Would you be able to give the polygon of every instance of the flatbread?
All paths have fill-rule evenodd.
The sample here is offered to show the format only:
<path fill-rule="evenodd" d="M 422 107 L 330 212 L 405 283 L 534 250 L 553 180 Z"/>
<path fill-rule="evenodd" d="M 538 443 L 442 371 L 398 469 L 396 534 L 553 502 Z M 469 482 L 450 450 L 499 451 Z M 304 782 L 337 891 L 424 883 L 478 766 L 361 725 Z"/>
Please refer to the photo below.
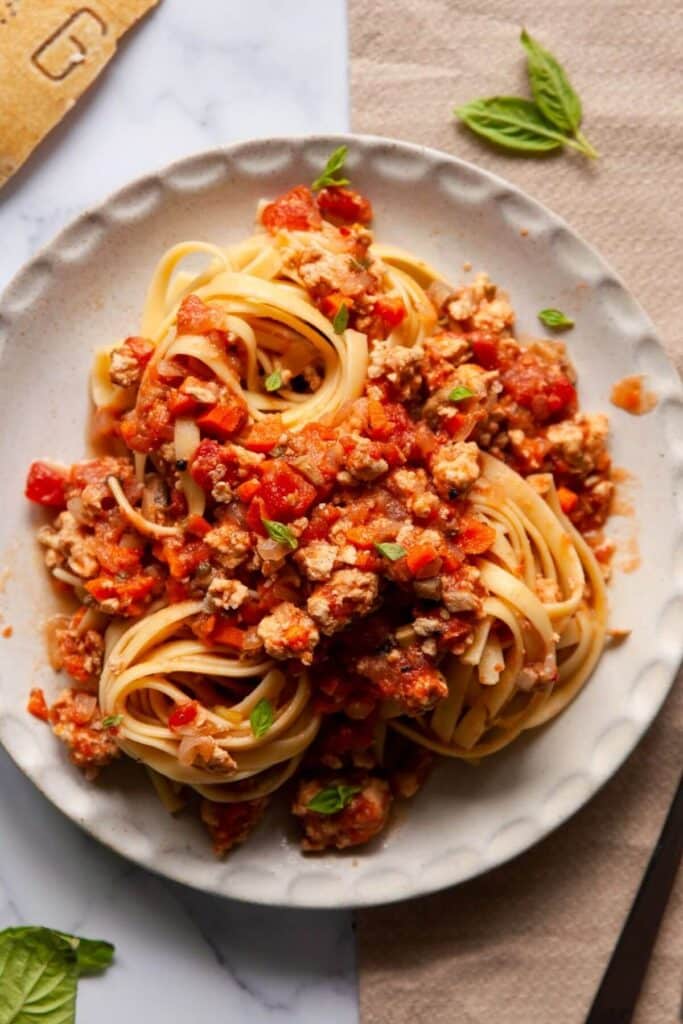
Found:
<path fill-rule="evenodd" d="M 157 0 L 33 0 L 0 0 L 0 187 L 11 177 L 45 136 L 73 106 L 115 53 L 118 40 L 140 17 L 157 4 Z"/>

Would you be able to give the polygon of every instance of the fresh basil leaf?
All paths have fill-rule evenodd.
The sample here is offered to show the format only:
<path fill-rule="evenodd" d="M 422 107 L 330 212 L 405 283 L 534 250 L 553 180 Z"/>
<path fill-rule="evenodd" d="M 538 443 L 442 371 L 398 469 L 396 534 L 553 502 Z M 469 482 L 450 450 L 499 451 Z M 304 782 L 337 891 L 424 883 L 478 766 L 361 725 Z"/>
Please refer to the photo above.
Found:
<path fill-rule="evenodd" d="M 252 732 L 255 737 L 260 737 L 266 734 L 273 723 L 274 717 L 273 707 L 270 701 L 263 697 L 255 706 L 250 716 L 250 721 Z"/>
<path fill-rule="evenodd" d="M 451 391 L 448 396 L 449 401 L 455 402 L 459 402 L 469 398 L 474 397 L 474 392 L 464 386 L 458 386 Z"/>
<path fill-rule="evenodd" d="M 60 933 L 64 937 L 76 943 L 75 948 L 77 963 L 78 976 L 91 975 L 100 973 L 110 966 L 114 956 L 115 948 L 112 943 L 102 940 L 94 940 L 67 935 L 66 933 Z"/>
<path fill-rule="evenodd" d="M 75 954 L 78 976 L 100 973 L 111 964 L 115 950 L 114 945 L 104 940 L 93 940 L 38 926 L 19 926 L 0 933 L 0 941 L 5 933 L 10 933 L 17 938 L 44 933 L 54 938 L 54 940 L 70 953 Z"/>
<path fill-rule="evenodd" d="M 341 335 L 346 330 L 349 319 L 349 310 L 346 304 L 343 303 L 340 307 L 332 322 L 335 333 Z"/>
<path fill-rule="evenodd" d="M 308 809 L 320 814 L 331 815 L 339 812 L 345 808 L 354 796 L 360 791 L 362 787 L 356 786 L 334 785 L 320 790 L 307 805 Z"/>
<path fill-rule="evenodd" d="M 376 542 L 374 546 L 378 550 L 380 554 L 392 561 L 396 561 L 404 557 L 407 552 L 400 544 L 391 542 Z"/>
<path fill-rule="evenodd" d="M 555 330 L 569 329 L 574 326 L 574 320 L 566 316 L 563 312 L 558 309 L 552 308 L 542 309 L 538 314 L 539 320 L 546 326 Z"/>
<path fill-rule="evenodd" d="M 48 928 L 10 928 L 0 933 L 0 1021 L 4 1024 L 74 1024 L 78 973 L 76 951 L 58 934 Z"/>
<path fill-rule="evenodd" d="M 580 99 L 572 87 L 562 66 L 552 54 L 544 48 L 523 29 L 520 38 L 528 57 L 528 72 L 533 95 L 537 105 L 546 119 L 559 129 L 575 137 L 585 155 L 597 158 L 597 153 L 579 131 L 582 118 L 582 108 Z"/>
<path fill-rule="evenodd" d="M 342 168 L 346 158 L 348 150 L 347 146 L 342 145 L 331 154 L 320 176 L 312 183 L 312 190 L 316 191 L 328 186 L 340 186 L 349 184 L 349 179 L 337 176 L 337 174 Z"/>
<path fill-rule="evenodd" d="M 292 550 L 296 550 L 298 546 L 298 541 L 291 529 L 284 524 L 279 522 L 263 518 L 262 522 L 266 530 L 270 537 L 280 543 L 287 545 Z"/>
<path fill-rule="evenodd" d="M 265 389 L 269 392 L 273 392 L 279 390 L 282 385 L 282 375 L 280 370 L 274 370 L 265 380 Z"/>
<path fill-rule="evenodd" d="M 499 96 L 473 101 L 456 109 L 455 113 L 471 130 L 497 145 L 522 153 L 540 153 L 552 151 L 567 143 L 566 137 L 544 118 L 538 107 L 532 101 L 516 97 Z"/>
<path fill-rule="evenodd" d="M 101 729 L 106 729 L 114 727 L 118 727 L 123 721 L 124 716 L 120 714 L 116 715 L 105 716 L 102 720 L 101 723 Z"/>
<path fill-rule="evenodd" d="M 553 55 L 545 49 L 523 29 L 520 38 L 528 56 L 528 70 L 532 91 L 537 105 L 547 120 L 564 132 L 573 134 L 581 124 L 582 112 L 580 99 L 571 86 L 563 68 Z"/>

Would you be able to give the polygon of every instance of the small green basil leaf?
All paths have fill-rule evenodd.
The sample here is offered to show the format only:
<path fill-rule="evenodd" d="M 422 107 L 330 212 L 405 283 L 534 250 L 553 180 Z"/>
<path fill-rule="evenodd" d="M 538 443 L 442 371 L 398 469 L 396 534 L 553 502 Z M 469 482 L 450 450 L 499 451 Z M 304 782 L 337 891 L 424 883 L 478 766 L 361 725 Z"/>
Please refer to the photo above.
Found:
<path fill-rule="evenodd" d="M 542 153 L 556 149 L 566 143 L 566 138 L 544 118 L 536 103 L 522 98 L 501 96 L 476 100 L 456 109 L 455 113 L 471 130 L 498 145 L 515 151 L 527 153 Z"/>
<path fill-rule="evenodd" d="M 392 561 L 396 561 L 406 556 L 406 549 L 397 543 L 387 542 L 378 543 L 376 542 L 374 546 L 378 550 L 380 554 Z"/>
<path fill-rule="evenodd" d="M 469 398 L 474 397 L 474 392 L 464 386 L 457 386 L 448 394 L 448 399 L 453 402 L 459 402 Z"/>
<path fill-rule="evenodd" d="M 333 320 L 333 328 L 336 334 L 341 335 L 346 330 L 349 319 L 349 311 L 346 304 L 342 304 L 339 309 Z"/>
<path fill-rule="evenodd" d="M 274 370 L 265 380 L 265 389 L 269 392 L 273 392 L 279 390 L 282 385 L 282 375 L 280 370 Z"/>
<path fill-rule="evenodd" d="M 542 309 L 538 314 L 539 320 L 546 326 L 552 329 L 557 330 L 568 329 L 574 326 L 574 320 L 568 317 L 560 310 L 554 308 Z"/>
<path fill-rule="evenodd" d="M 264 735 L 269 731 L 274 719 L 274 714 L 271 702 L 267 698 L 262 698 L 255 706 L 250 715 L 250 722 L 253 735 L 258 738 Z"/>
<path fill-rule="evenodd" d="M 339 812 L 344 809 L 355 795 L 360 792 L 361 787 L 357 786 L 333 785 L 320 790 L 307 805 L 308 809 L 320 814 L 331 815 Z"/>
<path fill-rule="evenodd" d="M 122 723 L 124 716 L 120 714 L 116 715 L 112 715 L 104 717 L 101 722 L 101 729 L 106 729 L 114 727 L 118 727 Z"/>
<path fill-rule="evenodd" d="M 262 522 L 269 536 L 278 542 L 286 545 L 292 550 L 296 550 L 298 546 L 298 541 L 291 529 L 284 524 L 279 522 L 263 518 Z"/>
<path fill-rule="evenodd" d="M 321 174 L 312 184 L 312 190 L 316 191 L 328 186 L 340 186 L 349 184 L 349 179 L 337 176 L 337 172 L 341 170 L 345 161 L 348 150 L 347 146 L 343 145 L 332 152 Z"/>
<path fill-rule="evenodd" d="M 579 128 L 582 117 L 582 111 L 580 99 L 571 86 L 564 70 L 555 57 L 535 40 L 523 28 L 520 38 L 528 56 L 528 71 L 533 95 L 537 105 L 547 120 L 562 131 L 572 134 Z"/>

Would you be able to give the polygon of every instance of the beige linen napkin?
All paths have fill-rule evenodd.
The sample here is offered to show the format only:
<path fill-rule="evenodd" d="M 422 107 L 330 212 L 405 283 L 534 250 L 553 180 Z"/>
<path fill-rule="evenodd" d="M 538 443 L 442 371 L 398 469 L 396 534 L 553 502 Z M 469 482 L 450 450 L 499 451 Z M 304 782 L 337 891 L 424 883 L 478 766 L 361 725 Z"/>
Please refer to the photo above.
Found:
<path fill-rule="evenodd" d="M 388 135 L 440 148 L 506 177 L 562 215 L 606 256 L 649 312 L 679 370 L 683 365 L 681 258 L 683 251 L 683 87 L 683 8 L 674 0 L 645 5 L 632 0 L 576 0 L 571 4 L 540 0 L 519 4 L 503 0 L 481 0 L 477 5 L 431 0 L 350 0 L 352 71 L 352 124 L 354 131 Z M 492 1024 L 580 1024 L 585 1016 L 664 819 L 683 761 L 683 691 L 678 685 L 653 728 L 621 771 L 581 813 L 538 847 L 483 878 L 432 897 L 358 914 L 362 1024 Z M 561 59 L 584 103 L 584 132 L 602 154 L 596 164 L 567 153 L 543 159 L 522 158 L 493 149 L 454 122 L 451 108 L 475 98 L 497 94 L 529 95 L 519 29 L 522 24 Z M 683 876 L 671 901 L 635 1018 L 638 1024 L 674 1024 L 680 1014 L 683 974 Z"/>

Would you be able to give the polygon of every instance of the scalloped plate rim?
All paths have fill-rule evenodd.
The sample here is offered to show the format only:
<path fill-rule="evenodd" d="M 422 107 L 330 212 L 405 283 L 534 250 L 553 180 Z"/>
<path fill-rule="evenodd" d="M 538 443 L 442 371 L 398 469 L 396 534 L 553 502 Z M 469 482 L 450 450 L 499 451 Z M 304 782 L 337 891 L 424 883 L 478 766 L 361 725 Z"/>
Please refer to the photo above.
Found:
<path fill-rule="evenodd" d="M 604 279 L 614 282 L 633 304 L 634 311 L 665 357 L 668 397 L 683 396 L 681 381 L 648 314 L 607 260 L 562 217 L 502 176 L 441 150 L 384 136 L 335 132 L 304 135 L 279 135 L 247 138 L 225 145 L 197 151 L 133 178 L 73 218 L 49 241 L 40 247 L 11 278 L 0 296 L 0 328 L 7 314 L 11 319 L 13 293 L 18 290 L 26 274 L 46 257 L 59 257 L 61 248 L 70 233 L 93 217 L 104 215 L 130 189 L 155 181 L 163 184 L 175 171 L 205 159 L 227 158 L 243 149 L 285 144 L 298 150 L 308 145 L 357 145 L 364 151 L 387 148 L 402 151 L 429 164 L 450 164 L 464 169 L 508 195 L 518 196 L 541 216 L 545 223 L 564 229 L 596 262 L 604 273 Z M 487 858 L 484 851 L 464 844 L 462 848 L 479 855 L 479 861 L 458 872 L 457 877 L 423 885 L 415 875 L 407 884 L 396 883 L 395 890 L 376 899 L 371 895 L 359 897 L 350 884 L 343 884 L 339 899 L 292 898 L 261 898 L 257 890 L 248 894 L 231 892 L 228 877 L 226 886 L 207 884 L 193 877 L 190 860 L 188 870 L 165 870 L 162 857 L 154 862 L 126 850 L 124 840 L 116 843 L 97 821 L 84 820 L 51 797 L 25 760 L 20 746 L 2 737 L 2 718 L 0 714 L 0 740 L 12 760 L 44 796 L 67 817 L 108 848 L 158 875 L 183 883 L 202 891 L 251 903 L 281 907 L 346 909 L 391 903 L 439 891 L 482 874 L 512 859 L 539 842 L 566 822 L 590 800 L 620 768 L 647 731 L 663 705 L 673 685 L 683 652 L 683 634 L 674 655 L 659 655 L 666 665 L 669 681 L 667 688 L 653 701 L 637 723 L 635 737 L 604 773 L 591 772 L 584 766 L 583 775 L 589 777 L 590 787 L 566 804 L 559 818 L 539 823 L 534 835 L 513 843 L 500 855 Z M 181 189 L 189 194 L 203 189 L 202 184 Z M 683 460 L 671 452 L 670 459 L 681 467 Z M 495 202 L 498 196 L 487 194 L 483 203 Z M 559 780 L 546 793 L 547 797 L 563 780 Z M 21 312 L 25 314 L 34 302 L 34 297 Z M 0 359 L 5 345 L 0 336 Z M 302 860 L 302 868 L 311 864 L 309 860 Z M 679 511 L 679 525 L 683 526 L 683 520 Z M 502 823 L 496 834 L 509 823 Z"/>

